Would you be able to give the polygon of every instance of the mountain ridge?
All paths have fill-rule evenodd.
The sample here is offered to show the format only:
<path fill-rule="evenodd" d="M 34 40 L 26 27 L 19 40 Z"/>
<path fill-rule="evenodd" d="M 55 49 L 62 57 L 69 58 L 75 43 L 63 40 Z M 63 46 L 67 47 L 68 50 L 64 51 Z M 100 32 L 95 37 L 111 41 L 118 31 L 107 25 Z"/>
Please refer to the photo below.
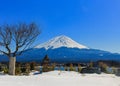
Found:
<path fill-rule="evenodd" d="M 36 47 L 29 49 L 25 50 L 22 54 L 22 55 L 17 57 L 17 61 L 20 62 L 36 61 L 41 62 L 45 55 L 48 55 L 52 63 L 53 62 L 67 63 L 70 62 L 68 63 L 83 62 L 97 61 L 102 60 L 109 60 L 116 61 L 120 62 L 120 54 L 112 53 L 107 51 L 96 49 L 92 49 L 85 46 L 82 46 L 82 47 L 76 44 L 78 42 L 76 42 L 70 38 L 65 36 L 58 36 L 56 39 L 56 37 L 45 43 L 45 46 L 44 43 L 42 47 L 41 43 L 38 47 Z M 2 55 L 0 57 L 0 61 L 6 61 L 9 59 Z M 72 44 L 69 43 L 73 42 L 72 43 Z M 58 44 L 55 44 L 56 43 Z"/>

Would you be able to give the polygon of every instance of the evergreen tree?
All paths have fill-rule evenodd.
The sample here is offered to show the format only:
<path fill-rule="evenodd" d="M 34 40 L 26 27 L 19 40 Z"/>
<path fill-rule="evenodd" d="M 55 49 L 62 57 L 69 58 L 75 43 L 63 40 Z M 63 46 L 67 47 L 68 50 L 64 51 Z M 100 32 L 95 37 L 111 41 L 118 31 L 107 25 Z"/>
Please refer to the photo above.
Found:
<path fill-rule="evenodd" d="M 43 60 L 42 63 L 43 68 L 42 69 L 43 72 L 46 72 L 50 71 L 50 67 L 49 63 L 50 65 L 50 60 L 48 56 L 49 55 L 46 55 Z"/>

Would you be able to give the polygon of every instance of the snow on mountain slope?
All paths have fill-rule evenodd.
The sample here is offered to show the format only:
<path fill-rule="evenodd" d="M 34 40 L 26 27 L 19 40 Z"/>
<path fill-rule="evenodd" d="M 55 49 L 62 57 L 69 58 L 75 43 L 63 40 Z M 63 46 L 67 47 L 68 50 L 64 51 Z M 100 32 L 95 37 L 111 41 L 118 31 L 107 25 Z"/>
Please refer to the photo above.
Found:
<path fill-rule="evenodd" d="M 58 36 L 46 42 L 35 47 L 36 48 L 42 48 L 49 49 L 53 49 L 61 47 L 75 48 L 85 49 L 89 49 L 89 48 L 76 42 L 70 38 L 66 36 L 62 35 L 63 36 Z"/>

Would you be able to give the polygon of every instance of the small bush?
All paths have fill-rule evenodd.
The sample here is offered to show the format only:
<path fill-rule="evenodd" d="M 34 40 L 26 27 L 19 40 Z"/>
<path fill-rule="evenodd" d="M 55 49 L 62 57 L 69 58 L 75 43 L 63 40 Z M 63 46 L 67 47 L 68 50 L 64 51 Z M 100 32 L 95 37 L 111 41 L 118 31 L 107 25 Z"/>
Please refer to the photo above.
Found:
<path fill-rule="evenodd" d="M 17 75 L 21 75 L 21 66 L 18 62 L 16 65 L 15 74 Z"/>
<path fill-rule="evenodd" d="M 25 65 L 26 69 L 25 73 L 27 74 L 25 75 L 29 75 L 30 71 L 30 64 L 28 63 L 26 64 Z"/>
<path fill-rule="evenodd" d="M 35 62 L 31 62 L 33 63 L 30 63 L 30 70 L 35 70 L 36 63 Z"/>
<path fill-rule="evenodd" d="M 109 73 L 109 71 L 107 70 L 109 67 L 106 63 L 100 62 L 99 63 L 99 67 L 100 67 L 102 72 Z"/>
<path fill-rule="evenodd" d="M 56 65 L 54 62 L 51 66 L 51 70 L 53 71 L 55 69 Z"/>
<path fill-rule="evenodd" d="M 78 72 L 81 73 L 82 68 L 80 64 L 78 64 Z"/>
<path fill-rule="evenodd" d="M 68 68 L 69 67 L 65 66 L 65 71 L 68 71 Z"/>
<path fill-rule="evenodd" d="M 93 62 L 90 62 L 89 65 L 90 68 L 94 67 L 93 66 Z"/>
<path fill-rule="evenodd" d="M 21 68 L 21 73 L 25 73 L 26 72 L 26 68 L 24 67 Z"/>
<path fill-rule="evenodd" d="M 3 67 L 3 69 L 2 69 L 5 74 L 8 74 L 8 68 L 7 67 Z"/>
<path fill-rule="evenodd" d="M 73 71 L 75 71 L 75 69 L 73 65 L 74 64 L 70 64 L 70 69 L 68 70 Z"/>
<path fill-rule="evenodd" d="M 42 72 L 47 72 L 51 71 L 51 67 L 49 66 L 43 65 Z"/>

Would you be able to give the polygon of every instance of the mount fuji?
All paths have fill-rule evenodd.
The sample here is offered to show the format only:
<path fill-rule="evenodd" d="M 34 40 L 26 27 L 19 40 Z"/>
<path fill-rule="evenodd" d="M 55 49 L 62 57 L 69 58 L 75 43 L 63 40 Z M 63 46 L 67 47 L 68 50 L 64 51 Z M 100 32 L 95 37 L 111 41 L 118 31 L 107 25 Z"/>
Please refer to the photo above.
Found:
<path fill-rule="evenodd" d="M 46 54 L 48 55 L 51 61 L 51 62 L 68 63 L 86 62 L 94 61 L 105 60 L 119 61 L 120 63 L 120 54 L 114 53 L 113 53 L 106 51 L 96 49 L 92 49 L 84 45 L 80 44 L 76 42 L 70 38 L 66 36 L 62 35 L 63 36 L 58 36 L 54 38 L 53 38 L 46 42 L 38 45 L 33 48 L 28 49 L 24 51 L 22 55 L 17 58 L 17 61 L 23 62 L 34 61 L 41 62 Z M 8 60 L 5 56 L 1 55 L 0 57 L 0 61 L 6 61 Z"/>
<path fill-rule="evenodd" d="M 63 36 L 59 36 L 52 39 L 46 42 L 35 47 L 36 48 L 45 48 L 46 50 L 51 49 L 60 48 L 61 47 L 74 48 L 85 49 L 89 49 L 89 48 L 76 42 L 70 38 L 66 36 L 62 35 Z"/>

